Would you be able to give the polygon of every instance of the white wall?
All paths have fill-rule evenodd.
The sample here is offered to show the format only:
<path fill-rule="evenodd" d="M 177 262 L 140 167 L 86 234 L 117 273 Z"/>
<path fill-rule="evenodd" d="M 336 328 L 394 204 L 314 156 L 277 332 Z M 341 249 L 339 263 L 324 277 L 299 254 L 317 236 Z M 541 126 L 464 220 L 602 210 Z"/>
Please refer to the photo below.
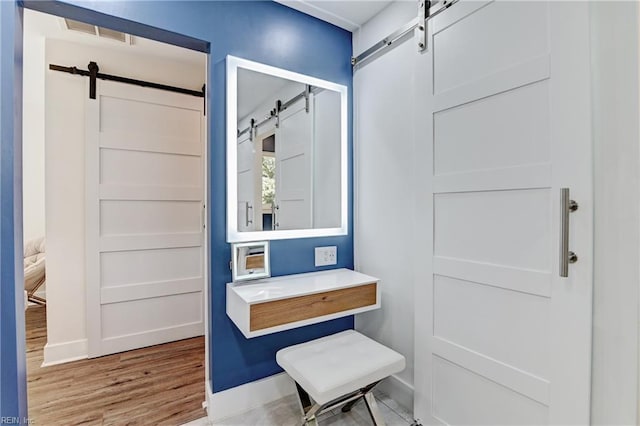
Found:
<path fill-rule="evenodd" d="M 592 387 L 592 424 L 625 425 L 638 424 L 638 330 L 640 267 L 640 105 L 639 30 L 640 20 L 639 5 L 635 2 L 595 2 L 591 4 L 592 42 L 592 84 L 593 102 L 595 230 Z"/>
<path fill-rule="evenodd" d="M 32 31 L 25 31 L 23 40 L 25 53 L 23 71 L 24 84 L 23 97 L 23 114 L 25 121 L 29 120 L 29 124 L 24 126 L 23 133 L 23 230 L 25 242 L 45 235 L 45 200 L 44 185 L 45 181 L 44 134 L 44 107 L 43 96 L 45 88 L 45 74 L 44 57 L 45 45 L 43 37 Z"/>
<path fill-rule="evenodd" d="M 87 95 L 85 78 L 48 70 L 44 72 L 45 80 L 45 91 L 26 80 L 30 76 L 25 74 L 25 99 L 33 99 L 32 105 L 45 107 L 25 110 L 24 120 L 25 129 L 41 125 L 44 111 L 44 141 L 33 142 L 33 146 L 44 147 L 45 177 L 45 197 L 47 252 L 47 308 L 48 342 L 44 351 L 45 365 L 71 359 L 86 357 L 84 241 L 84 106 Z M 97 61 L 101 72 L 120 75 L 198 90 L 205 81 L 205 66 L 206 56 L 202 55 L 202 63 L 187 63 L 162 57 L 143 55 L 139 50 L 131 53 L 51 39 L 42 42 L 45 47 L 44 52 L 34 49 L 25 50 L 25 61 L 39 62 L 42 71 L 49 63 L 86 69 L 88 61 Z"/>
<path fill-rule="evenodd" d="M 414 310 L 414 264 L 420 260 L 414 258 L 416 215 L 416 189 L 415 144 L 416 118 L 413 106 L 419 94 L 415 93 L 417 48 L 414 41 L 408 40 L 384 54 L 361 66 L 354 72 L 355 182 L 355 211 L 354 228 L 356 269 L 381 279 L 382 309 L 355 316 L 356 329 L 403 354 L 407 361 L 407 369 L 381 384 L 381 389 L 410 410 L 413 406 Z M 363 51 L 416 16 L 416 5 L 412 2 L 395 2 L 354 33 L 353 42 L 355 55 Z"/>

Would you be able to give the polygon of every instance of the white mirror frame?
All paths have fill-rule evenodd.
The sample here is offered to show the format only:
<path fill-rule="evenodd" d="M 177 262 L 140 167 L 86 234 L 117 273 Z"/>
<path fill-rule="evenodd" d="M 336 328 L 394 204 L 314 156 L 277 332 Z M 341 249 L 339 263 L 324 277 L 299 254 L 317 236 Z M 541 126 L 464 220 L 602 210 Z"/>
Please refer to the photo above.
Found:
<path fill-rule="evenodd" d="M 348 229 L 348 98 L 347 86 L 345 86 L 252 61 L 247 60 L 228 55 L 226 59 L 226 100 L 227 122 L 226 126 L 227 140 L 226 168 L 227 172 L 227 242 L 246 242 L 260 240 L 273 240 L 348 235 Z M 238 231 L 237 214 L 237 85 L 238 68 L 245 69 L 300 82 L 305 84 L 339 92 L 341 97 L 341 142 L 340 146 L 341 160 L 341 176 L 340 180 L 341 198 L 341 227 L 310 229 L 265 231 L 250 231 L 242 232 Z"/>

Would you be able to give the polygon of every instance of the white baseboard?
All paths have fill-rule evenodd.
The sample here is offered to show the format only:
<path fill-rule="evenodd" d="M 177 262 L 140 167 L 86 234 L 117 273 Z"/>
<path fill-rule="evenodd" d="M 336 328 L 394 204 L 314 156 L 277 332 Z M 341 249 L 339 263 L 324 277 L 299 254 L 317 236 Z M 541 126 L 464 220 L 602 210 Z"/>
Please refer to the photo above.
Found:
<path fill-rule="evenodd" d="M 88 352 L 87 339 L 82 339 L 73 341 L 52 344 L 48 343 L 44 346 L 44 361 L 41 367 L 45 367 L 88 358 Z"/>
<path fill-rule="evenodd" d="M 240 414 L 268 403 L 282 398 L 295 393 L 294 381 L 285 373 L 281 373 L 220 392 L 212 393 L 208 380 L 206 390 L 207 392 L 206 399 L 208 418 L 210 422 L 214 422 Z"/>
<path fill-rule="evenodd" d="M 394 375 L 392 375 L 380 383 L 376 388 L 388 396 L 410 413 L 413 413 L 414 401 L 414 387 L 405 381 Z"/>
<path fill-rule="evenodd" d="M 211 387 L 211 382 L 207 376 L 205 379 L 206 384 L 205 385 L 205 400 L 203 403 L 203 408 L 206 410 L 208 419 L 211 419 L 212 417 L 210 414 L 210 410 L 213 393 Z"/>

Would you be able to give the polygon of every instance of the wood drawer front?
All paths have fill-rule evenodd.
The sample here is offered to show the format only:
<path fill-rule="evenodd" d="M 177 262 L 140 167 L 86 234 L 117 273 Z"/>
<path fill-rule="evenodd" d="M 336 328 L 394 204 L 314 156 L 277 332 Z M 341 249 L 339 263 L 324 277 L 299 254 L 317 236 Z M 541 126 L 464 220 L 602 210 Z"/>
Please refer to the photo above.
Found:
<path fill-rule="evenodd" d="M 280 325 L 346 311 L 376 304 L 376 283 L 371 283 L 354 287 L 308 295 L 255 304 L 250 306 L 250 330 L 252 331 L 269 328 Z"/>

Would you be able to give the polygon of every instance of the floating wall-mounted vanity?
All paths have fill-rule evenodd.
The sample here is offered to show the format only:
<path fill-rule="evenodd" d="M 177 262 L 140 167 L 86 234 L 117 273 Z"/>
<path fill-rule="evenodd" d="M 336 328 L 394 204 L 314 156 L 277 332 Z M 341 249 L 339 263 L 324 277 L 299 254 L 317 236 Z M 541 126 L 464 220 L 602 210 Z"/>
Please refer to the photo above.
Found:
<path fill-rule="evenodd" d="M 346 269 L 333 270 L 284 276 L 242 283 L 227 283 L 227 314 L 246 337 L 251 338 L 372 310 L 380 308 L 380 291 L 378 279 L 367 275 Z"/>
<path fill-rule="evenodd" d="M 348 234 L 348 151 L 347 90 L 346 86 L 239 58 L 227 56 L 227 242 L 239 242 L 344 235 Z"/>

